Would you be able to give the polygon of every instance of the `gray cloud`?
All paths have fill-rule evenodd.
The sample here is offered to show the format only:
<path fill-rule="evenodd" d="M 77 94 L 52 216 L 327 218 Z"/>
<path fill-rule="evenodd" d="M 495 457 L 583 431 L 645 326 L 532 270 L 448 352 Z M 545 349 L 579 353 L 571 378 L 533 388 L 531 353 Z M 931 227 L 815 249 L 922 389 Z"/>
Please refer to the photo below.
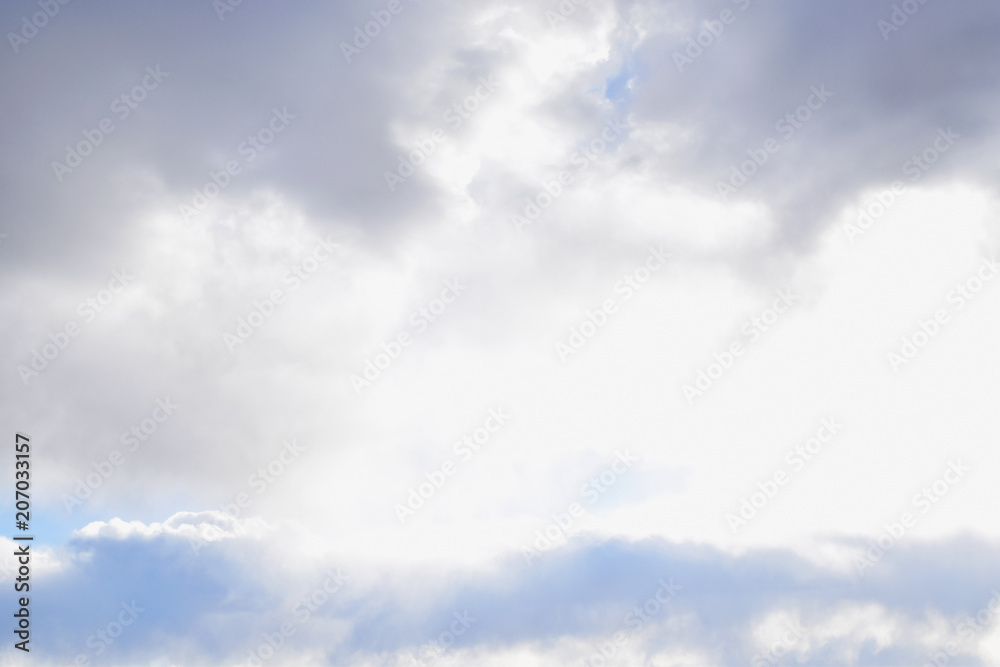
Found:
<path fill-rule="evenodd" d="M 922 179 L 922 183 L 940 182 L 957 176 L 992 187 L 995 170 L 989 157 L 996 149 L 995 108 L 998 90 L 993 64 L 997 59 L 997 16 L 989 2 L 950 4 L 928 1 L 885 41 L 878 20 L 891 21 L 893 2 L 854 2 L 782 6 L 753 2 L 740 11 L 741 3 L 719 2 L 705 4 L 669 3 L 686 22 L 681 25 L 643 24 L 650 33 L 635 54 L 643 74 L 632 104 L 634 121 L 670 123 L 683 130 L 681 145 L 662 159 L 645 158 L 667 179 L 679 181 L 710 196 L 716 193 L 716 182 L 729 178 L 731 167 L 748 159 L 747 150 L 760 150 L 767 137 L 775 138 L 781 146 L 734 197 L 765 201 L 782 230 L 777 244 L 806 245 L 834 214 L 865 188 L 886 187 L 895 179 L 909 180 L 901 171 L 904 162 L 933 144 L 939 127 L 953 128 L 962 138 Z M 694 60 L 679 72 L 672 54 L 686 54 L 689 40 L 705 29 L 702 21 L 715 20 L 728 8 L 735 18 Z M 786 141 L 788 124 L 778 131 L 774 125 L 806 102 L 813 86 L 825 85 L 834 96 Z"/>

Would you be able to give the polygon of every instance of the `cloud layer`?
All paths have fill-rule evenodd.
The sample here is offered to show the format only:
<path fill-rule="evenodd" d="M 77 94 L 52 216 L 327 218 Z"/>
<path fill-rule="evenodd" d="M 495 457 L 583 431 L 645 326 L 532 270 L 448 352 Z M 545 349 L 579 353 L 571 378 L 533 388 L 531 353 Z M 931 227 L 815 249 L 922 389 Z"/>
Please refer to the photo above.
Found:
<path fill-rule="evenodd" d="M 778 7 L 752 0 L 443 3 L 435 0 L 268 4 L 253 1 L 53 3 L 11 2 L 0 10 L 7 43 L 0 76 L 10 94 L 0 126 L 0 316 L 2 423 L 33 438 L 37 654 L 41 664 L 205 665 L 624 664 L 941 664 L 996 664 L 1000 646 L 989 604 L 996 594 L 998 466 L 991 416 L 997 401 L 996 192 L 997 15 L 990 2 L 830 2 Z M 5 644 L 4 663 L 28 664 Z"/>

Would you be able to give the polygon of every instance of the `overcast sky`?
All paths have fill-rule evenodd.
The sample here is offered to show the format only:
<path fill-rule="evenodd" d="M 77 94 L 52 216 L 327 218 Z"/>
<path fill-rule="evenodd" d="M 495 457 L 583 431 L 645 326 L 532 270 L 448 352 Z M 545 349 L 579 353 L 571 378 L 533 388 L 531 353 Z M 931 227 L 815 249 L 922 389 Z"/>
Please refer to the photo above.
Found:
<path fill-rule="evenodd" d="M 32 654 L 16 651 L 6 623 L 0 663 L 15 665 L 609 666 L 613 665 L 1000 665 L 1000 451 L 997 447 L 1000 207 L 998 203 L 1000 12 L 989 0 L 827 0 L 800 3 L 757 0 L 408 0 L 269 2 L 262 0 L 11 0 L 0 6 L 0 147 L 0 421 L 11 444 L 17 431 L 32 437 Z M 4 462 L 0 570 L 4 615 L 14 610 L 13 465 Z"/>

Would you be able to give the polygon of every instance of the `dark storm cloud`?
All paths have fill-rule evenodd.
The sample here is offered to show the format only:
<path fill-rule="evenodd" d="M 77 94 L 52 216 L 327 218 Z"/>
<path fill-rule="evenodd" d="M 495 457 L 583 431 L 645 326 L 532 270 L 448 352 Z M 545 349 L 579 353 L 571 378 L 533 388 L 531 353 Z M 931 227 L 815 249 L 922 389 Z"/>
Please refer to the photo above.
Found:
<path fill-rule="evenodd" d="M 679 181 L 709 196 L 716 196 L 716 182 L 729 180 L 732 167 L 750 159 L 747 150 L 759 153 L 768 137 L 776 140 L 778 148 L 729 200 L 751 199 L 766 202 L 781 227 L 781 241 L 796 245 L 807 241 L 863 188 L 884 187 L 898 178 L 910 185 L 913 171 L 903 174 L 903 163 L 933 145 L 940 127 L 962 136 L 920 179 L 921 185 L 959 177 L 995 188 L 997 135 L 996 107 L 1000 93 L 996 64 L 1000 55 L 1000 18 L 993 3 L 980 1 L 962 3 L 862 1 L 777 4 L 735 1 L 706 3 L 670 3 L 677 15 L 691 22 L 682 25 L 644 24 L 651 33 L 635 54 L 646 74 L 635 92 L 633 121 L 676 123 L 684 137 L 679 148 L 659 165 L 672 181 Z M 833 96 L 800 117 L 812 116 L 798 128 L 794 121 L 775 126 L 808 102 L 813 89 L 824 86 Z M 726 25 L 719 19 L 728 10 Z"/>
<path fill-rule="evenodd" d="M 438 102 L 459 99 L 487 69 L 492 56 L 467 47 L 452 61 L 450 32 L 466 20 L 441 4 L 404 0 L 388 15 L 387 3 L 264 3 L 247 0 L 219 17 L 211 1 L 165 3 L 104 1 L 65 3 L 34 32 L 21 24 L 41 11 L 37 2 L 6 3 L 0 10 L 0 29 L 31 37 L 0 53 L 0 79 L 9 93 L 2 108 L 0 194 L 0 275 L 7 289 L 0 297 L 9 325 L 0 331 L 4 354 L 3 395 L 21 399 L 4 402 L 4 414 L 21 424 L 45 423 L 32 431 L 53 443 L 50 452 L 71 451 L 83 471 L 117 445 L 118 434 L 139 419 L 157 397 L 172 395 L 200 425 L 173 442 L 161 432 L 160 447 L 146 453 L 174 461 L 190 446 L 231 460 L 229 448 L 217 444 L 259 438 L 268 428 L 246 425 L 259 411 L 232 400 L 240 415 L 218 420 L 219 407 L 212 397 L 224 392 L 237 358 L 219 344 L 225 332 L 307 252 L 315 237 L 351 235 L 359 245 L 391 245 L 385 230 L 413 224 L 435 208 L 434 196 L 418 175 L 397 192 L 389 193 L 383 175 L 406 147 L 395 146 L 391 122 L 441 116 Z M 196 191 L 212 185 L 212 174 L 227 184 L 221 197 L 235 202 L 240 215 L 260 215 L 267 205 L 254 203 L 252 190 L 274 191 L 307 217 L 303 229 L 293 228 L 288 210 L 279 211 L 283 249 L 260 241 L 242 224 L 231 230 L 212 224 L 207 214 L 181 216 L 180 205 L 193 205 Z M 150 217 L 166 215 L 178 234 L 208 229 L 205 265 L 174 254 L 173 280 L 150 274 Z M 125 269 L 137 278 L 94 321 L 82 322 L 78 307 L 105 287 L 112 271 Z M 48 365 L 40 379 L 16 370 L 30 365 L 36 351 L 60 338 L 71 321 L 84 328 Z M 310 399 L 292 398 L 286 389 L 238 381 L 256 400 L 273 389 L 282 414 L 301 413 Z M 340 43 L 359 43 L 358 26 L 379 33 L 348 62 Z M 437 57 L 447 64 L 448 78 L 430 84 L 422 73 Z M 173 282 L 194 279 L 193 290 L 179 299 L 166 293 Z M 290 434 L 272 432 L 256 458 Z M 54 411 L 67 416 L 57 424 L 43 418 Z M 251 266 L 264 278 L 243 281 Z M 305 239 L 300 246 L 286 243 L 293 235 Z M 86 155 L 69 158 L 67 146 Z M 201 436 L 216 446 L 194 445 Z M 231 162 L 240 173 L 222 173 Z M 246 478 L 240 463 L 232 475 Z"/>
<path fill-rule="evenodd" d="M 435 205 L 420 180 L 390 197 L 381 172 L 395 164 L 400 147 L 394 146 L 389 124 L 434 93 L 422 76 L 423 68 L 448 46 L 444 36 L 458 19 L 433 3 L 401 0 L 401 9 L 348 64 L 340 44 L 359 42 L 354 29 L 379 18 L 385 22 L 386 3 L 243 3 L 219 18 L 211 2 L 158 3 L 105 1 L 67 4 L 15 54 L 9 45 L 0 62 L 0 79 L 8 92 L 0 132 L 5 155 L 0 186 L 3 226 L 9 236 L 2 269 L 66 272 L 81 266 L 96 270 L 127 251 L 138 216 L 160 206 L 173 213 L 232 159 L 243 168 L 223 193 L 228 197 L 245 197 L 253 188 L 268 187 L 284 193 L 320 222 L 350 224 L 368 228 L 404 224 Z M 449 88 L 461 93 L 486 70 L 490 57 L 468 49 L 449 65 L 449 79 L 440 95 L 447 100 Z M 6 3 L 0 12 L 0 25 L 6 31 L 20 31 L 22 17 L 39 11 L 35 2 Z M 262 152 L 246 140 L 267 128 L 276 108 L 294 117 Z M 86 131 L 98 145 L 71 171 L 53 167 L 53 162 L 67 163 L 67 148 L 87 140 Z M 164 78 L 137 103 L 119 99 L 143 83 L 148 67 L 160 67 Z M 101 138 L 100 123 L 107 118 L 113 131 Z"/>

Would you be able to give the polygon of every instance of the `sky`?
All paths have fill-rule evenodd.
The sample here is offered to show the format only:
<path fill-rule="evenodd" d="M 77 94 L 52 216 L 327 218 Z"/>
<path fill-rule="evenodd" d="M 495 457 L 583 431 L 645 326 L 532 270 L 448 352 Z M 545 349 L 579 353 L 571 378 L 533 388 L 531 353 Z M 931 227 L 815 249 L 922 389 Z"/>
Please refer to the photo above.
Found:
<path fill-rule="evenodd" d="M 986 0 L 823 0 L 807 3 L 754 0 L 409 0 L 266 2 L 262 0 L 13 0 L 0 6 L 0 147 L 0 422 L 6 442 L 0 496 L 0 602 L 6 619 L 0 664 L 16 666 L 417 666 L 1000 665 L 1000 454 L 997 446 L 1000 208 L 998 204 L 1000 13 Z M 30 437 L 30 653 L 16 648 L 15 467 L 16 433 Z"/>

